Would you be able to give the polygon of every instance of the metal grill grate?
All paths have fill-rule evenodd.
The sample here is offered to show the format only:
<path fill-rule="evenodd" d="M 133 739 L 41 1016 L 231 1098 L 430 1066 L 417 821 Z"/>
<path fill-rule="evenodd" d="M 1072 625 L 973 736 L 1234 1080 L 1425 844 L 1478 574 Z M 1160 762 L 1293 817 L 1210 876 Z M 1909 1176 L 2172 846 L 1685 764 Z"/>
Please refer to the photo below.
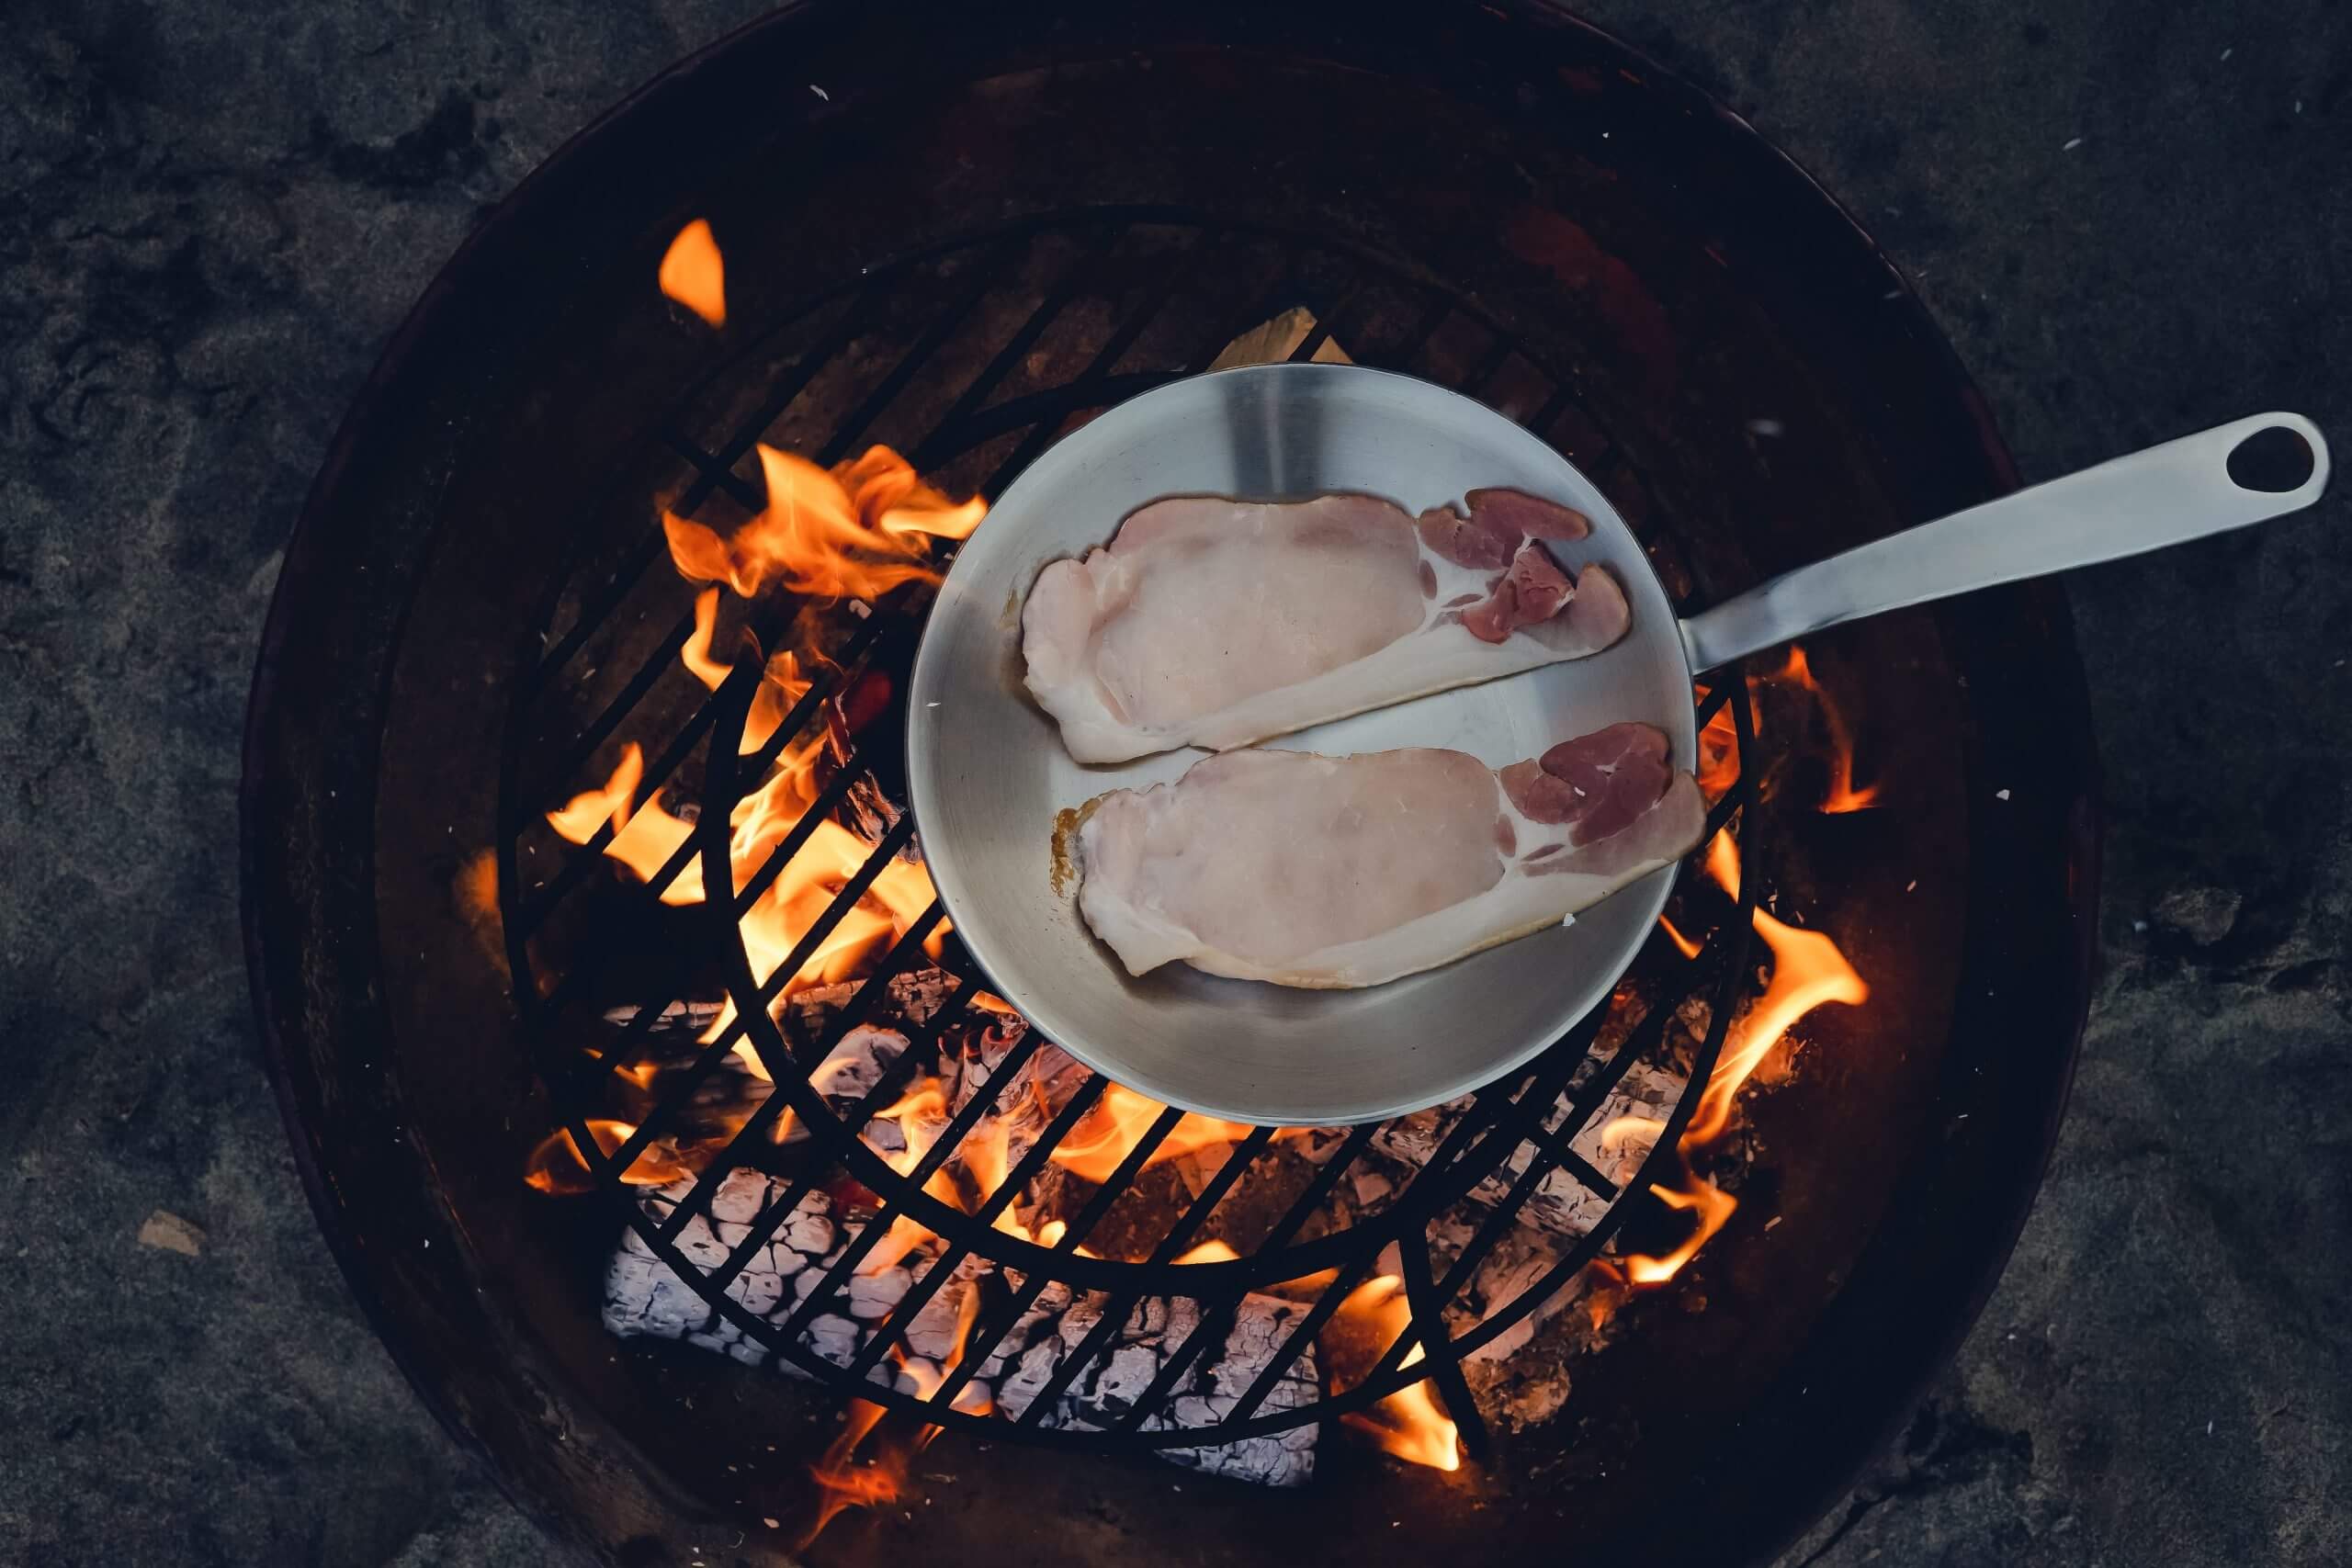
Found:
<path fill-rule="evenodd" d="M 537 821 L 541 780 L 573 780 L 637 713 L 693 629 L 686 610 L 594 716 L 554 747 L 528 742 L 533 711 L 570 683 L 589 640 L 666 556 L 652 527 L 644 541 L 580 606 L 517 697 L 503 765 L 499 883 L 514 998 L 557 1113 L 618 1219 L 748 1339 L 842 1391 L 941 1424 L 1077 1447 L 1200 1447 L 1319 1422 L 1433 1377 L 1474 1455 L 1485 1441 L 1459 1363 L 1537 1309 L 1607 1245 L 1634 1207 L 1626 1201 L 1668 1166 L 1697 1097 L 1684 1094 L 1638 1179 L 1621 1189 L 1569 1146 L 1627 1071 L 1659 1057 L 1679 1004 L 1703 996 L 1712 1019 L 1689 1068 L 1692 1086 L 1705 1083 L 1744 981 L 1757 874 L 1746 865 L 1737 914 L 1716 924 L 1692 960 L 1654 939 L 1634 971 L 1648 1006 L 1612 1054 L 1596 1055 L 1597 1011 L 1530 1067 L 1480 1091 L 1390 1208 L 1340 1230 L 1297 1239 L 1380 1130 L 1352 1128 L 1254 1250 L 1232 1261 L 1175 1264 L 1233 1187 L 1273 1147 L 1272 1127 L 1246 1136 L 1139 1263 L 1078 1250 L 1182 1118 L 1167 1110 L 1047 1247 L 993 1226 L 1108 1086 L 1091 1073 L 987 1201 L 970 1214 L 924 1190 L 1043 1043 L 1028 1032 L 910 1170 L 901 1175 L 857 1135 L 873 1113 L 893 1103 L 972 1005 L 983 979 L 951 938 L 939 963 L 955 987 L 857 1103 L 842 1111 L 807 1081 L 811 1066 L 886 1003 L 890 980 L 919 964 L 944 912 L 934 900 L 811 1045 L 796 1046 L 770 1012 L 790 978 L 916 831 L 903 814 L 880 838 L 860 871 L 763 985 L 736 924 L 860 781 L 888 782 L 880 743 L 854 757 L 732 897 L 729 816 L 827 700 L 868 669 L 904 673 L 920 631 L 920 608 L 885 604 L 857 628 L 766 742 L 738 756 L 760 669 L 745 660 L 647 765 L 640 791 L 650 795 L 701 758 L 698 826 L 650 881 L 656 892 L 701 858 L 700 941 L 592 1058 L 559 1025 L 603 982 L 621 923 L 594 917 L 560 974 L 542 972 L 532 940 L 560 909 L 583 903 L 612 830 L 602 830 L 533 886 L 520 874 L 518 845 Z M 746 372 L 747 354 L 715 378 L 773 377 L 718 441 L 698 439 L 681 418 L 659 433 L 695 475 L 673 509 L 689 516 L 718 497 L 756 508 L 761 494 L 736 467 L 770 431 L 812 405 L 820 377 L 881 339 L 884 317 L 918 312 L 821 438 L 801 447 L 824 464 L 845 457 L 917 379 L 946 403 L 908 451 L 927 473 L 979 456 L 990 500 L 1073 419 L 1205 367 L 1234 335 L 1298 304 L 1318 322 L 1291 357 L 1306 358 L 1335 339 L 1359 362 L 1417 372 L 1496 403 L 1579 457 L 1597 428 L 1563 379 L 1542 371 L 1471 305 L 1374 257 L 1331 243 L 1162 210 L 1092 210 L 1023 223 L 876 271 L 797 317 L 807 346 L 772 371 Z M 1392 1242 L 1397 1245 L 1412 1325 L 1348 1392 L 1267 1412 L 1266 1398 Z M 727 1292 L 808 1192 L 846 1177 L 873 1192 L 880 1209 L 792 1312 L 757 1314 Z M 619 1175 L 689 1116 L 695 1096 L 737 1047 L 757 1054 L 775 1087 L 676 1206 L 650 1213 Z M 953 1407 L 967 1383 L 1031 1303 L 1053 1284 L 1106 1294 L 1092 1327 L 1016 1422 Z M 1544 1276 L 1459 1334 L 1443 1316 L 1534 1191 L 1561 1169 L 1608 1207 Z M 1223 1337 L 1250 1291 L 1333 1271 L 1256 1380 L 1211 1424 L 1178 1420 L 1171 1396 L 1193 1361 Z M 1150 1297 L 1191 1297 L 1202 1318 L 1117 1419 L 1098 1429 L 1046 1425 L 1058 1393 L 1105 1355 L 1135 1304 Z M 612 1077 L 644 1059 L 655 1021 L 716 955 L 736 1018 L 727 1032 L 661 1074 L 653 1108 L 610 1156 L 590 1134 Z M 938 1235 L 945 1247 L 845 1366 L 802 1342 L 809 1322 L 903 1214 Z M 960 1360 L 928 1399 L 873 1377 L 918 1311 L 973 1257 L 996 1264 L 1001 1293 L 980 1313 Z M 689 1257 L 679 1244 L 731 1168 L 777 1168 L 771 1133 L 788 1111 L 805 1132 L 763 1208 L 721 1259 Z M 1442 1275 L 1430 1261 L 1430 1224 L 1497 1172 L 1516 1175 Z M 983 311 L 1016 323 L 961 384 L 943 387 L 938 357 L 959 328 Z M 1050 333 L 1068 340 L 1078 306 L 1110 300 L 1119 311 L 1089 310 L 1072 374 L 1002 396 Z M 1702 702 L 1701 721 L 1727 707 L 1743 761 L 1755 754 L 1747 684 L 1732 671 Z M 1170 348 L 1169 307 L 1180 291 L 1199 299 L 1190 349 Z M 1710 833 L 1755 798 L 1745 772 L 1714 807 Z M 754 631 L 772 647 L 791 607 L 771 602 L 755 611 Z M 1614 482 L 1640 484 L 1620 457 Z"/>

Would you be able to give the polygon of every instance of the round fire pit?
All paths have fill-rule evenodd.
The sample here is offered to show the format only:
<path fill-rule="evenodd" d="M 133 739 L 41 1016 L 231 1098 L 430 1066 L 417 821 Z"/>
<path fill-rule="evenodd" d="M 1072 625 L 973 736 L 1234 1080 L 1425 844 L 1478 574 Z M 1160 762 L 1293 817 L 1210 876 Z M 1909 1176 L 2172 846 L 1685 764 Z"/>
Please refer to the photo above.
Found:
<path fill-rule="evenodd" d="M 1891 268 L 1816 188 L 1732 118 L 1589 29 L 1548 13 L 1439 7 L 1396 21 L 1197 5 L 1097 16 L 801 7 L 751 28 L 665 78 L 553 160 L 487 222 L 416 310 L 344 427 L 288 557 L 256 682 L 246 777 L 247 934 L 289 1125 L 329 1237 L 419 1389 L 543 1517 L 617 1562 L 787 1552 L 813 1529 L 846 1394 L 943 1436 L 911 1465 L 894 1511 L 818 1535 L 816 1558 L 878 1561 L 936 1531 L 1036 1562 L 1323 1560 L 1405 1545 L 1497 1556 L 1544 1547 L 1764 1556 L 1825 1506 L 1959 1338 L 2007 1254 L 2054 1130 L 2081 1014 L 2095 850 L 2081 683 L 2054 592 L 2010 591 L 1818 638 L 1804 661 L 1725 678 L 1701 710 L 1724 738 L 1713 826 L 1734 829 L 1617 998 L 1530 1069 L 1425 1119 L 1351 1130 L 1197 1128 L 1080 1070 L 1004 1016 L 926 901 L 896 745 L 922 586 L 743 605 L 757 657 L 720 642 L 663 547 L 663 513 L 726 530 L 764 504 L 762 446 L 835 467 L 883 444 L 948 496 L 991 496 L 1074 422 L 1227 355 L 1350 357 L 1454 385 L 1525 423 L 1596 476 L 1688 605 L 2015 484 L 1974 394 Z M 1678 1146 L 1786 931 L 1829 938 L 1869 997 L 1811 1018 L 1786 1085 L 1748 1103 L 1730 1146 L 1737 1212 L 1668 1288 L 1590 1290 L 1593 1260 L 1670 1250 L 1690 1228 L 1650 1195 L 1686 1179 Z M 1466 1466 L 1405 1469 L 1345 1429 L 1424 1383 L 1459 1425 Z M 707 218 L 726 254 L 728 318 L 713 332 L 652 287 L 670 237 Z M 742 923 L 819 836 L 855 849 L 762 967 Z M 667 801 L 676 842 L 616 875 L 627 812 L 565 832 L 548 814 L 609 786 L 634 748 L 623 798 Z M 807 802 L 770 856 L 741 859 L 724 829 L 810 739 Z M 1408 1330 L 1356 1357 L 1324 1336 L 1377 1279 Z M 1055 1155 L 1124 1126 L 1092 1165 Z M 662 901 L 686 876 L 737 897 Z M 1632 1154 L 1602 1129 L 1646 1121 Z"/>

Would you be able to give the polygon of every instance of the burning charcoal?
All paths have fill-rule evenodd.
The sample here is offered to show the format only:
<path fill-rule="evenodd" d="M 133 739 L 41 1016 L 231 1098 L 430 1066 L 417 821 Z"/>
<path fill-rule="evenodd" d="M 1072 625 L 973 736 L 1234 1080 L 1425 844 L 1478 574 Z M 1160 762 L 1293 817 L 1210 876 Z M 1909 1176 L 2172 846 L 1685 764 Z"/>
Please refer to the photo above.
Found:
<path fill-rule="evenodd" d="M 1573 1352 L 1555 1337 L 1549 1337 L 1504 1361 L 1465 1359 L 1463 1373 L 1481 1415 L 1490 1427 L 1515 1433 L 1549 1422 L 1559 1413 L 1573 1387 L 1567 1363 Z"/>
<path fill-rule="evenodd" d="M 754 1366 L 775 1362 L 777 1371 L 803 1379 L 809 1375 L 791 1360 L 773 1357 L 652 1255 L 640 1235 L 629 1227 L 607 1267 L 604 1311 L 605 1327 L 616 1336 L 672 1338 L 728 1354 Z M 823 1192 L 802 1195 L 776 1235 L 726 1288 L 729 1300 L 773 1322 L 796 1310 L 863 1226 L 840 1220 Z M 911 1286 L 914 1269 L 896 1265 L 869 1275 L 854 1274 L 806 1329 L 802 1342 L 824 1359 L 844 1366 L 856 1358 L 880 1320 L 888 1316 Z M 728 1172 L 705 1215 L 697 1215 L 679 1233 L 678 1249 L 699 1268 L 715 1268 L 749 1233 L 749 1224 L 777 1192 L 777 1183 L 757 1172 L 740 1168 Z M 909 1326 L 909 1348 L 916 1355 L 944 1357 L 952 1350 L 955 1322 L 974 1280 L 960 1275 L 944 1283 Z M 684 1180 L 648 1193 L 641 1201 L 650 1217 L 664 1219 L 693 1188 Z M 884 1367 L 884 1382 L 899 1375 Z"/>
<path fill-rule="evenodd" d="M 1304 1128 L 1289 1145 L 1292 1150 L 1316 1167 L 1324 1165 L 1344 1144 L 1350 1128 Z"/>
<path fill-rule="evenodd" d="M 1688 1078 L 1669 1069 L 1637 1064 L 1624 1075 L 1570 1143 L 1575 1152 L 1620 1186 L 1632 1179 L 1654 1148 L 1657 1135 L 1689 1089 Z"/>
<path fill-rule="evenodd" d="M 836 814 L 842 824 L 869 843 L 878 843 L 897 826 L 901 812 L 869 774 L 862 773 L 850 785 Z M 916 842 L 911 838 L 899 853 L 899 858 L 920 863 L 922 856 Z"/>
<path fill-rule="evenodd" d="M 850 1031 L 808 1074 L 810 1084 L 827 1097 L 851 1101 L 860 1100 L 876 1084 L 892 1063 L 906 1051 L 910 1043 L 907 1036 L 894 1030 L 862 1025 Z"/>
<path fill-rule="evenodd" d="M 1099 1356 L 1071 1382 L 1056 1410 L 1041 1419 L 1046 1427 L 1102 1427 L 1118 1420 L 1200 1322 L 1200 1306 L 1189 1298 L 1148 1297 L 1136 1303 L 1106 1354 Z M 1207 1425 L 1224 1417 L 1268 1363 L 1307 1307 L 1252 1292 L 1245 1297 L 1222 1346 L 1199 1357 L 1174 1390 L 1168 1412 L 1146 1416 L 1144 1430 Z M 1093 1292 L 1075 1300 L 1066 1284 L 1048 1285 L 984 1364 L 980 1375 L 996 1381 L 1000 1408 L 1017 1418 L 1100 1321 L 1105 1299 Z M 1305 1427 L 1216 1446 L 1156 1450 L 1170 1461 L 1215 1474 L 1274 1485 L 1300 1485 L 1312 1477 L 1315 1429 Z M 1260 1409 L 1267 1415 L 1298 1407 L 1320 1397 L 1312 1348 L 1286 1371 Z"/>
<path fill-rule="evenodd" d="M 698 1033 L 707 1029 L 721 1011 L 720 1003 L 695 1000 L 673 1000 L 660 1009 L 648 1027 L 652 1031 L 666 1032 L 676 1031 Z M 633 1023 L 643 1010 L 633 1004 L 605 1010 L 605 1021 L 625 1029 Z"/>
<path fill-rule="evenodd" d="M 947 1114 L 961 1113 L 976 1098 L 989 1097 L 992 1108 L 963 1142 L 964 1151 L 992 1145 L 1001 1148 L 995 1168 L 1009 1170 L 1027 1154 L 1053 1119 L 1086 1080 L 1088 1070 L 1050 1043 L 1039 1046 L 1017 1070 L 1011 1082 L 998 1083 L 998 1071 L 1004 1060 L 1030 1032 L 1027 1023 L 1016 1016 L 1000 1015 L 961 1033 L 955 1049 L 942 1064 L 952 1083 L 947 1097 Z"/>
<path fill-rule="evenodd" d="M 631 1227 L 610 1260 L 605 1289 L 604 1322 L 616 1336 L 674 1339 L 798 1377 L 809 1374 L 747 1337 L 658 1258 Z M 1102 1428 L 1124 1416 L 1201 1321 L 1199 1304 L 1189 1299 L 1155 1296 L 1136 1304 L 1110 1350 L 1073 1381 L 1044 1422 L 1057 1427 Z M 1107 1298 L 1092 1292 L 1079 1299 L 1058 1281 L 1043 1291 L 956 1399 L 959 1410 L 996 1409 L 1018 1416 L 1099 1323 Z M 839 1215 L 824 1193 L 805 1193 L 773 1239 L 727 1289 L 729 1299 L 774 1323 L 796 1310 L 864 1227 Z M 1251 1293 L 1221 1346 L 1198 1358 L 1174 1391 L 1170 1411 L 1146 1417 L 1147 1430 L 1206 1424 L 1228 1414 L 1307 1308 Z M 843 1367 L 854 1360 L 938 1251 L 929 1242 L 892 1267 L 853 1276 L 807 1327 L 802 1343 L 824 1359 Z M 980 1288 L 987 1263 L 968 1257 L 906 1325 L 903 1363 L 876 1366 L 875 1380 L 913 1392 L 932 1385 L 956 1353 L 968 1292 Z M 1317 1427 L 1311 1425 L 1224 1445 L 1159 1450 L 1171 1463 L 1275 1486 L 1301 1484 L 1311 1476 Z M 774 1179 L 741 1168 L 727 1173 L 705 1214 L 696 1216 L 679 1233 L 679 1250 L 698 1267 L 712 1268 L 749 1234 L 749 1224 L 779 1190 Z M 1270 1414 L 1297 1408 L 1320 1397 L 1312 1348 L 1285 1371 L 1261 1409 Z M 688 1180 L 644 1194 L 646 1213 L 660 1221 L 693 1190 Z"/>
<path fill-rule="evenodd" d="M 1289 358 L 1317 327 L 1318 318 L 1304 306 L 1295 306 L 1231 341 L 1210 366 L 1212 371 L 1235 367 L 1278 363 Z M 1340 344 L 1327 337 L 1311 356 L 1317 363 L 1353 363 Z"/>
<path fill-rule="evenodd" d="M 920 1025 L 930 1019 L 956 988 L 956 980 L 943 969 L 925 967 L 893 976 L 869 1022 L 889 1025 Z M 822 1039 L 835 1018 L 862 987 L 862 981 L 816 987 L 795 994 L 785 1003 L 780 1021 L 797 1045 L 811 1045 Z"/>
<path fill-rule="evenodd" d="M 1655 1143 L 1655 1130 L 1641 1123 L 1665 1122 L 1688 1088 L 1687 1079 L 1669 1070 L 1639 1064 L 1628 1071 L 1571 1142 L 1572 1149 L 1613 1180 L 1637 1168 Z M 1599 1223 L 1613 1200 L 1591 1189 L 1565 1168 L 1554 1168 L 1539 1182 L 1521 1212 L 1523 1220 L 1562 1235 L 1579 1235 Z M 1373 1137 L 1374 1149 L 1414 1169 L 1425 1166 L 1473 1101 L 1466 1097 L 1385 1124 Z M 1503 1201 L 1518 1179 L 1535 1161 L 1536 1145 L 1523 1139 L 1498 1166 L 1477 1183 L 1469 1197 L 1488 1206 Z M 1573 1082 L 1544 1119 L 1544 1131 L 1557 1131 L 1580 1086 Z"/>
<path fill-rule="evenodd" d="M 1040 1045 L 1018 1069 L 1012 1082 L 991 1090 L 999 1066 L 1029 1033 L 1029 1024 L 1016 1016 L 1000 1016 L 964 1035 L 951 1071 L 955 1080 L 951 1107 L 959 1111 L 984 1089 L 993 1092 L 997 1114 L 1025 1114 L 1022 1102 L 1029 1101 L 1035 1111 L 1032 1138 L 1085 1082 L 1088 1069 L 1050 1043 Z"/>
<path fill-rule="evenodd" d="M 1560 1261 L 1558 1237 L 1535 1226 L 1521 1226 L 1496 1245 L 1480 1262 L 1462 1300 L 1449 1308 L 1450 1320 L 1458 1312 L 1469 1321 L 1450 1324 L 1457 1335 L 1514 1304 Z M 1528 1345 L 1544 1324 L 1577 1300 L 1583 1293 L 1585 1275 L 1582 1271 L 1492 1341 L 1469 1353 L 1468 1360 L 1506 1360 Z"/>
<path fill-rule="evenodd" d="M 1197 1197 L 1228 1161 L 1234 1147 L 1230 1143 L 1217 1143 L 1187 1152 L 1171 1162 L 1179 1179 L 1190 1195 Z"/>
<path fill-rule="evenodd" d="M 896 1265 L 872 1274 L 853 1273 L 848 1281 L 847 1294 L 851 1314 L 862 1320 L 876 1321 L 887 1316 L 911 1287 L 912 1276 L 905 1268 Z"/>

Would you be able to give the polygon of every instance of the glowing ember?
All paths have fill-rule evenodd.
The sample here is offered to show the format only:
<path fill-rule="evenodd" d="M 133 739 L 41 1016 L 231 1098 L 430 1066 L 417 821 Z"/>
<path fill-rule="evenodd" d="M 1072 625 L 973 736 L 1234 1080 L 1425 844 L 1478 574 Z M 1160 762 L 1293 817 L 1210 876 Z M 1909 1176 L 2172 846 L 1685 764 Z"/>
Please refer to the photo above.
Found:
<path fill-rule="evenodd" d="M 872 599 L 905 582 L 938 582 L 941 574 L 929 559 L 933 538 L 966 538 L 983 518 L 987 508 L 977 497 L 959 505 L 922 481 L 902 457 L 883 446 L 830 471 L 805 459 L 761 444 L 757 448 L 766 488 L 764 510 L 725 538 L 703 524 L 665 513 L 664 526 L 676 569 L 691 581 L 722 581 L 747 599 L 772 586 L 808 597 Z"/>
<path fill-rule="evenodd" d="M 673 239 L 661 264 L 657 279 L 662 293 L 695 312 L 714 328 L 724 326 L 726 312 L 722 258 L 707 220 L 697 219 L 687 224 Z"/>
<path fill-rule="evenodd" d="M 1356 1287 L 1342 1302 L 1318 1338 L 1317 1348 L 1337 1393 L 1361 1382 L 1410 1324 L 1410 1306 L 1399 1293 L 1401 1279 L 1394 1275 L 1380 1275 Z M 1366 1411 L 1345 1413 L 1342 1422 L 1369 1435 L 1386 1451 L 1409 1462 L 1453 1472 L 1461 1465 L 1456 1425 L 1438 1406 L 1431 1386 L 1426 1380 L 1384 1398 Z M 1417 1343 L 1399 1364 L 1408 1368 L 1423 1359 L 1423 1348 Z"/>

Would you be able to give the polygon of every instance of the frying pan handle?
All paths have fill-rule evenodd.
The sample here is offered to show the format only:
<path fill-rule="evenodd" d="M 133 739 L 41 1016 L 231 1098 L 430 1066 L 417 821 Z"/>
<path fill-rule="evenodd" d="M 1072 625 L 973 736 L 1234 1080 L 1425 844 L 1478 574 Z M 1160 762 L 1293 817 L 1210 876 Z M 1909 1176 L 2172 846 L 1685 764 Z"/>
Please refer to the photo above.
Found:
<path fill-rule="evenodd" d="M 2311 420 L 2282 412 L 2249 417 L 2140 451 L 1913 528 L 1781 575 L 1681 623 L 1692 671 L 1700 673 L 1829 626 L 1987 587 L 2146 552 L 2261 522 L 2312 504 L 2326 487 L 2330 468 L 2326 444 Z M 2240 479 L 2263 479 L 2264 459 L 2282 457 L 2298 473 L 2308 457 L 2309 472 L 2290 489 L 2257 489 Z M 2259 446 L 2249 439 L 2277 432 Z"/>

